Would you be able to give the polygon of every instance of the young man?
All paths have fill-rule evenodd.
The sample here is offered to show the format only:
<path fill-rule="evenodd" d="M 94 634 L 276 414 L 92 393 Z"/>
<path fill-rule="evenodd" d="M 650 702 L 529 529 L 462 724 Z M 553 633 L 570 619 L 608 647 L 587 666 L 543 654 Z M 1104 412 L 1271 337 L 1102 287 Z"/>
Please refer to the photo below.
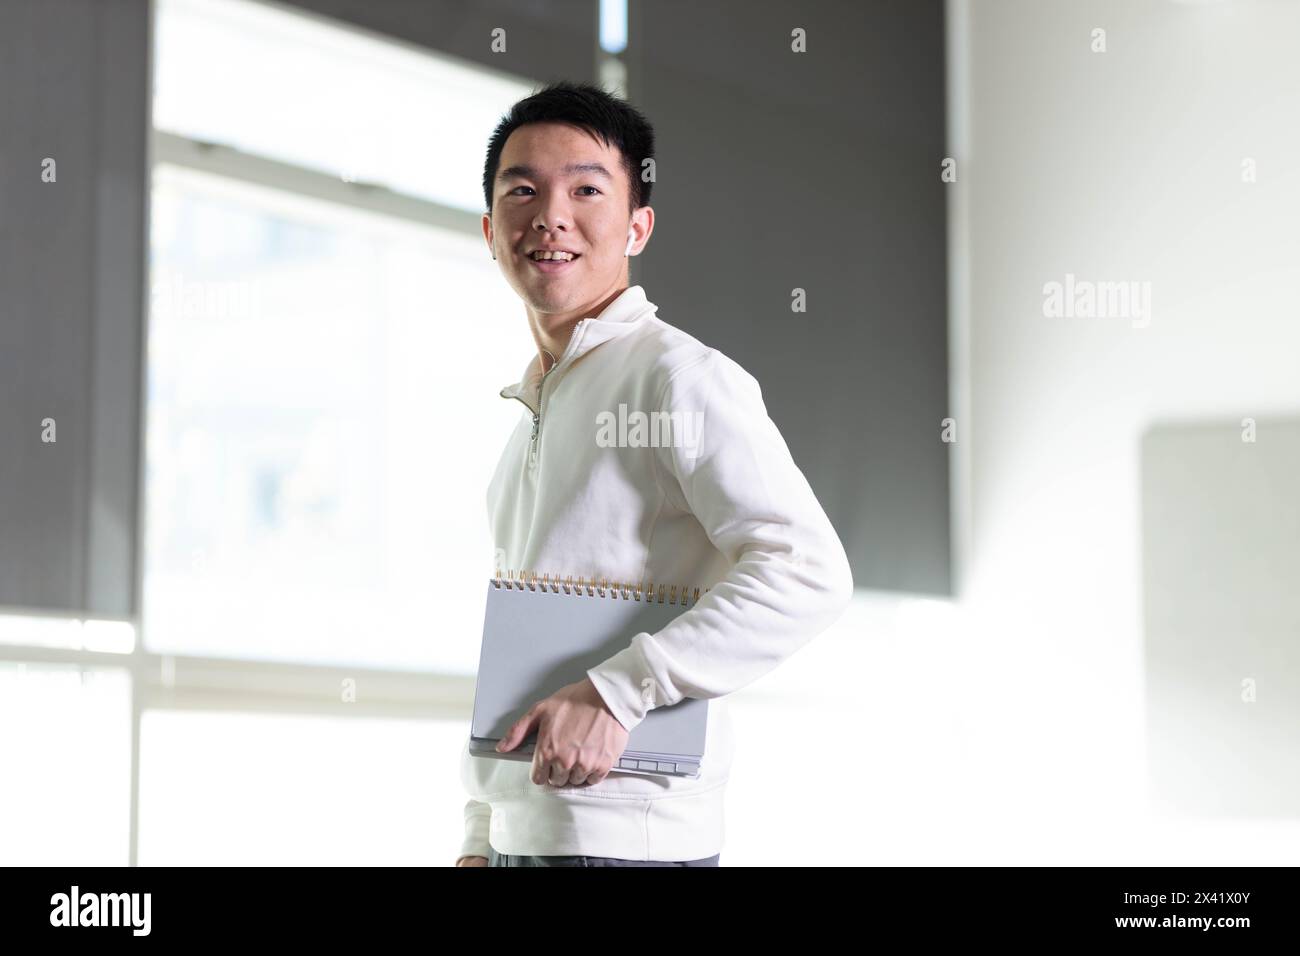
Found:
<path fill-rule="evenodd" d="M 501 569 L 619 581 L 698 586 L 702 596 L 659 632 L 630 635 L 627 647 L 530 709 L 512 727 L 498 749 L 512 750 L 537 731 L 532 762 L 461 755 L 461 777 L 469 795 L 460 865 L 717 865 L 723 841 L 723 799 L 732 759 L 734 733 L 724 697 L 767 673 L 837 618 L 853 594 L 844 548 L 765 408 L 756 380 L 730 358 L 659 318 L 641 286 L 629 287 L 628 257 L 644 250 L 655 224 L 650 199 L 654 131 L 637 109 L 595 87 L 558 82 L 515 104 L 490 139 L 484 173 L 484 237 L 506 280 L 521 298 L 536 350 L 520 381 L 500 393 L 526 406 L 488 487 L 488 514 Z M 676 703 L 686 697 L 711 699 L 705 750 L 699 779 L 611 772 L 634 729 L 652 708 Z M 661 427 L 626 427 L 639 417 Z"/>

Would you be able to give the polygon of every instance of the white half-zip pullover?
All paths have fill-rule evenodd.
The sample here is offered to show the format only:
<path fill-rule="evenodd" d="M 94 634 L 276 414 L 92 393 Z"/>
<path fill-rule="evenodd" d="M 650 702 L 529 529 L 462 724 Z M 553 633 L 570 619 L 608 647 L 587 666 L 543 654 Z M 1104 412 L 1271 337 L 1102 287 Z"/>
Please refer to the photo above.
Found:
<path fill-rule="evenodd" d="M 723 799 L 735 745 L 726 696 L 769 672 L 837 618 L 852 597 L 852 576 L 842 544 L 767 411 L 757 381 L 733 360 L 662 320 L 640 286 L 631 286 L 595 317 L 579 321 L 563 354 L 544 376 L 535 355 L 518 383 L 501 389 L 502 397 L 523 402 L 521 422 L 508 440 L 486 494 L 489 524 L 503 572 L 699 587 L 701 598 L 657 633 L 628 634 L 628 647 L 587 672 L 612 713 L 630 732 L 652 707 L 672 705 L 687 696 L 711 700 L 701 775 L 696 779 L 611 772 L 596 786 L 557 787 L 532 783 L 530 762 L 470 755 L 467 744 L 461 755 L 461 777 L 468 794 L 462 855 L 488 856 L 489 844 L 502 854 L 603 856 L 642 860 L 688 860 L 720 854 L 724 841 Z"/>

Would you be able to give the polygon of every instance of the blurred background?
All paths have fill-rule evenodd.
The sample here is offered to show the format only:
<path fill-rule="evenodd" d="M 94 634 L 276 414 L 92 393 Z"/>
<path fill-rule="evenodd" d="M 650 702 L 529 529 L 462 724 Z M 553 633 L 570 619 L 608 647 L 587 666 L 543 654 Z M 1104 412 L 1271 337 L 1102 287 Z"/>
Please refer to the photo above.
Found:
<path fill-rule="evenodd" d="M 480 230 L 482 162 L 491 130 L 510 105 L 551 79 L 589 80 L 628 97 L 657 127 L 656 234 L 631 271 L 665 318 L 745 365 L 847 547 L 859 592 L 842 620 L 734 698 L 737 741 L 721 864 L 1293 864 L 1300 853 L 1300 242 L 1300 64 L 1291 51 L 1300 5 L 1268 0 L 882 0 L 870 3 L 648 0 L 5 0 L 0 6 L 0 865 L 452 864 L 464 832 L 458 762 L 472 706 L 485 577 L 494 570 L 483 495 L 519 407 L 498 397 L 533 350 L 521 306 L 487 254 Z"/>

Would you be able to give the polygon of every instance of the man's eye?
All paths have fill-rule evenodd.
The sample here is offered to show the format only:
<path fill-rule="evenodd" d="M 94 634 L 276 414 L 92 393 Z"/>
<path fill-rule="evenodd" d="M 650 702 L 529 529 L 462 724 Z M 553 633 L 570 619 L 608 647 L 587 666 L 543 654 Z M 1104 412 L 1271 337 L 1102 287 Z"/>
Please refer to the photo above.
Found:
<path fill-rule="evenodd" d="M 532 191 L 532 187 L 526 186 L 518 186 L 511 190 L 509 194 L 518 194 L 520 190 L 527 190 Z M 587 186 L 579 187 L 580 190 L 587 189 L 594 191 L 589 195 L 596 194 L 600 194 L 600 190 L 596 187 L 588 184 Z"/>

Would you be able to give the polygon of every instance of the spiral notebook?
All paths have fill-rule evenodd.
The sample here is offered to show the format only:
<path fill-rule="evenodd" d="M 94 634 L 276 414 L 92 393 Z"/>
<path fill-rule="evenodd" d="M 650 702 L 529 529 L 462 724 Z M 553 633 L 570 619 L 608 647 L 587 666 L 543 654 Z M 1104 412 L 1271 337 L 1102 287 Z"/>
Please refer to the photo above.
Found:
<path fill-rule="evenodd" d="M 469 750 L 474 757 L 532 761 L 536 730 L 509 753 L 498 753 L 494 747 L 533 704 L 569 684 L 582 680 L 587 670 L 626 648 L 637 632 L 657 632 L 699 600 L 700 588 L 647 584 L 565 579 L 513 573 L 489 579 L 479 668 L 477 677 Z M 653 707 L 629 735 L 625 751 L 610 772 L 699 777 L 704 750 L 708 715 L 708 699 L 686 698 L 673 705 Z"/>

